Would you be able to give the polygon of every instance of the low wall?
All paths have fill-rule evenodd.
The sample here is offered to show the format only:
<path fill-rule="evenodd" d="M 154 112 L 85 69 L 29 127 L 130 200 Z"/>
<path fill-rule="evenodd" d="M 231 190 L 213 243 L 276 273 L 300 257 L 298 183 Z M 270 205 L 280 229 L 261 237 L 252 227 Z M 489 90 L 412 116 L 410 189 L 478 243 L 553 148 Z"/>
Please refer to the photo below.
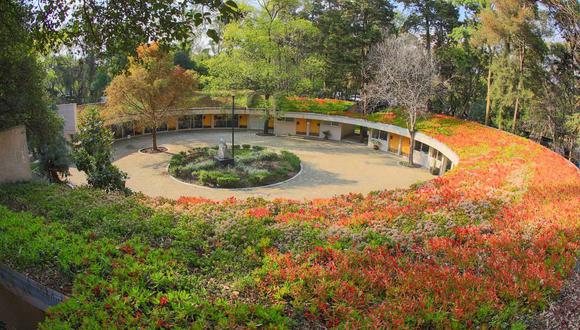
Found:
<path fill-rule="evenodd" d="M 4 286 L 9 291 L 18 296 L 29 304 L 40 310 L 45 311 L 50 307 L 55 305 L 65 300 L 66 296 L 39 283 L 23 275 L 4 266 L 0 265 L 0 284 Z"/>
<path fill-rule="evenodd" d="M 23 181 L 27 181 L 32 179 L 32 173 L 30 163 L 29 153 L 27 144 L 26 131 L 25 127 L 21 125 L 0 132 L 0 183 L 5 183 Z"/>

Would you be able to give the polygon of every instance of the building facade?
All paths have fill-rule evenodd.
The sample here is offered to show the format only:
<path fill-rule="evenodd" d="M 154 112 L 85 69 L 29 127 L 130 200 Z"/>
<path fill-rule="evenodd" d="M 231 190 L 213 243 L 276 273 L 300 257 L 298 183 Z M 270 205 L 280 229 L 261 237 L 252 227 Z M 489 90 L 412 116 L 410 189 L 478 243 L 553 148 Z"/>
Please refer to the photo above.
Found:
<path fill-rule="evenodd" d="M 277 118 L 269 118 L 268 125 L 270 132 L 277 136 L 299 136 L 336 141 L 341 141 L 353 136 L 362 128 L 366 128 L 369 133 L 368 146 L 377 150 L 399 156 L 404 160 L 412 151 L 415 163 L 429 170 L 434 174 L 442 175 L 449 170 L 459 162 L 459 158 L 452 150 L 442 143 L 420 132 L 416 133 L 416 143 L 411 151 L 409 132 L 405 128 L 361 119 L 335 115 L 327 115 L 303 112 L 287 112 Z M 235 110 L 235 116 L 231 116 L 231 109 L 221 108 L 196 108 L 180 110 L 169 116 L 165 122 L 157 128 L 158 133 L 192 130 L 233 128 L 237 129 L 258 130 L 263 130 L 265 119 L 261 110 L 241 108 Z M 137 121 L 130 118 L 126 118 L 107 122 L 114 134 L 115 139 L 126 139 L 151 133 L 151 128 L 145 127 Z M 71 128 L 66 131 L 67 136 L 73 135 L 78 126 L 77 122 L 79 107 L 75 104 L 59 105 L 59 112 L 65 121 L 65 127 Z"/>

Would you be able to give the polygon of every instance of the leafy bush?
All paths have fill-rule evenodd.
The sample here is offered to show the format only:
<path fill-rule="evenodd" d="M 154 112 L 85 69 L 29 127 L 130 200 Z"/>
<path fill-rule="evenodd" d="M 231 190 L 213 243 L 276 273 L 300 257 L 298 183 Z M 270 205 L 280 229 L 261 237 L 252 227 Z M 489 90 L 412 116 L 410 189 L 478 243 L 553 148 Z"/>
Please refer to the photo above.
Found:
<path fill-rule="evenodd" d="M 113 142 L 113 132 L 106 127 L 103 119 L 96 108 L 92 107 L 88 107 L 84 112 L 79 127 L 79 132 L 76 138 L 72 153 L 72 157 L 78 169 L 86 173 L 87 177 L 87 181 L 90 186 L 108 191 L 120 191 L 126 193 L 130 193 L 129 189 L 124 186 L 128 175 L 112 164 L 113 150 L 112 146 Z"/>
<path fill-rule="evenodd" d="M 233 187 L 237 187 L 239 183 L 242 180 L 238 176 L 233 174 L 225 173 L 226 174 L 221 174 L 217 179 L 217 186 L 222 187 L 230 188 Z"/>
<path fill-rule="evenodd" d="M 251 148 L 251 145 L 247 144 L 242 144 L 243 149 L 246 149 L 247 150 Z"/>
<path fill-rule="evenodd" d="M 283 159 L 289 163 L 293 170 L 298 171 L 300 170 L 301 166 L 301 162 L 299 158 L 294 154 L 285 150 L 281 152 L 281 155 L 282 159 Z"/>
<path fill-rule="evenodd" d="M 268 151 L 264 151 L 260 153 L 257 158 L 260 161 L 274 161 L 278 159 L 279 157 L 277 153 L 276 152 Z"/>

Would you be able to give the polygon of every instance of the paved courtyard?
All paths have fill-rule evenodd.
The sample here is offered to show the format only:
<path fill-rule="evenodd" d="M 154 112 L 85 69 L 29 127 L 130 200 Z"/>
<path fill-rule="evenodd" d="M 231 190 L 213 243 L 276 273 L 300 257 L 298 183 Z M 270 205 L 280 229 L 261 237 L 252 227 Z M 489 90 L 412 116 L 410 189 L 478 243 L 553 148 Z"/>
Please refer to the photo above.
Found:
<path fill-rule="evenodd" d="M 414 183 L 434 178 L 426 169 L 413 169 L 397 165 L 400 159 L 395 156 L 373 150 L 363 145 L 349 142 L 339 142 L 305 139 L 297 137 L 267 137 L 257 136 L 254 131 L 236 131 L 236 144 L 246 144 L 259 145 L 280 150 L 288 150 L 300 157 L 304 170 L 295 178 L 285 183 L 276 186 L 238 190 L 216 189 L 186 184 L 175 180 L 167 172 L 167 166 L 172 154 L 199 146 L 214 145 L 223 137 L 229 144 L 232 132 L 225 130 L 174 132 L 158 134 L 158 144 L 168 149 L 167 153 L 153 154 L 141 154 L 136 150 L 151 146 L 151 136 L 144 136 L 115 142 L 115 164 L 129 175 L 127 186 L 135 191 L 139 191 L 150 196 L 160 196 L 176 199 L 182 196 L 195 196 L 213 199 L 223 199 L 233 196 L 240 198 L 252 197 L 303 199 L 323 198 L 351 192 L 367 193 L 371 191 L 386 189 L 405 188 Z M 70 182 L 78 185 L 85 184 L 85 176 L 72 168 Z"/>

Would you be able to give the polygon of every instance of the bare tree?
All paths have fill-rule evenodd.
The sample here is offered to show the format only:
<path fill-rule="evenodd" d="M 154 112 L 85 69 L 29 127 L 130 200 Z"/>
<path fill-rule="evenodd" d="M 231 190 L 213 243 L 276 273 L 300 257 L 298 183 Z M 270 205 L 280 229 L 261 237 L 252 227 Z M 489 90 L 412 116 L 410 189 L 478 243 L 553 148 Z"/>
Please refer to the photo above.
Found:
<path fill-rule="evenodd" d="M 413 166 L 413 154 L 417 120 L 427 112 L 429 99 L 433 95 L 438 74 L 436 66 L 432 58 L 416 38 L 408 33 L 397 37 L 388 37 L 374 46 L 369 55 L 371 68 L 374 78 L 368 86 L 368 93 L 374 102 L 386 102 L 391 106 L 398 106 L 402 108 L 405 116 L 407 128 L 410 134 L 409 166 Z"/>

